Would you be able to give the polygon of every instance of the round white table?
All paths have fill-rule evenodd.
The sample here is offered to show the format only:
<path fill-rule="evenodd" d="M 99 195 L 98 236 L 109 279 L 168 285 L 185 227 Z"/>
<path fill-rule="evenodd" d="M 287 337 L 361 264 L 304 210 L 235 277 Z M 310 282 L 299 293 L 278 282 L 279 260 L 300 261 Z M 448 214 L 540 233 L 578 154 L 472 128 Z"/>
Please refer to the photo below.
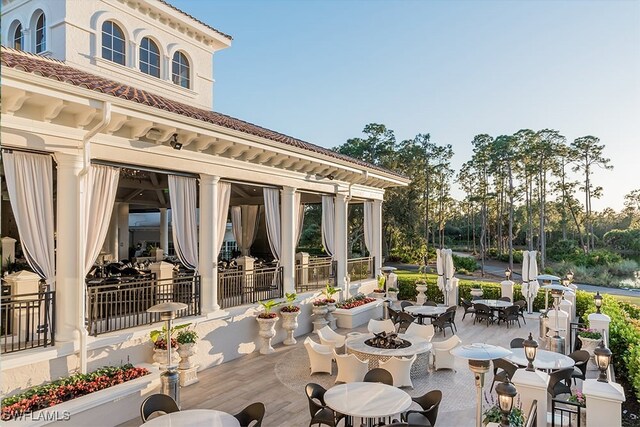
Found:
<path fill-rule="evenodd" d="M 484 304 L 494 309 L 499 309 L 509 307 L 513 305 L 513 303 L 505 301 L 488 299 L 482 299 L 478 300 L 473 300 L 472 303 L 475 304 Z"/>
<path fill-rule="evenodd" d="M 533 363 L 535 369 L 548 371 L 572 367 L 575 365 L 575 361 L 571 358 L 562 354 L 545 350 L 538 349 L 536 355 L 536 357 Z M 528 362 L 525 356 L 523 348 L 511 348 L 512 354 L 505 357 L 505 359 L 509 360 L 518 365 L 523 366 L 527 366 Z"/>
<path fill-rule="evenodd" d="M 334 386 L 327 391 L 324 396 L 325 403 L 331 408 L 336 411 L 346 415 L 362 418 L 376 418 L 389 417 L 406 411 L 410 406 L 412 402 L 411 398 L 408 393 L 398 388 L 379 383 L 353 382 Z"/>
<path fill-rule="evenodd" d="M 144 423 L 144 427 L 189 427 L 198 426 L 221 427 L 240 427 L 239 421 L 232 415 L 222 411 L 202 409 L 193 409 L 176 412 L 160 416 Z"/>
<path fill-rule="evenodd" d="M 414 354 L 418 356 L 416 361 L 412 367 L 411 372 L 416 375 L 421 372 L 425 372 L 428 365 L 428 352 L 432 349 L 432 345 L 428 340 L 414 335 L 398 334 L 398 337 L 409 341 L 411 345 L 404 348 L 390 349 L 373 347 L 365 343 L 365 341 L 375 336 L 372 334 L 362 334 L 352 338 L 348 338 L 345 342 L 345 351 L 349 354 L 353 354 L 361 360 L 369 360 L 369 370 L 379 367 L 379 362 L 387 360 L 392 357 L 412 357 Z"/>
<path fill-rule="evenodd" d="M 445 313 L 448 307 L 436 306 L 408 306 L 410 307 L 405 307 L 404 311 L 410 314 L 418 317 L 418 323 L 423 325 L 423 317 L 433 317 Z"/>

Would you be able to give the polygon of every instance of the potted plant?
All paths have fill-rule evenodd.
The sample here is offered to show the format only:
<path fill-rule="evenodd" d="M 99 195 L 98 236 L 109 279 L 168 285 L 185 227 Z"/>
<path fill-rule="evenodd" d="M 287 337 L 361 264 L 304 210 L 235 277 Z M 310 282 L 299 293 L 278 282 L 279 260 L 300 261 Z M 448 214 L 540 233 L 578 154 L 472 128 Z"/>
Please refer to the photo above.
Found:
<path fill-rule="evenodd" d="M 483 290 L 480 284 L 473 284 L 471 289 L 470 291 L 470 295 L 471 293 L 472 297 L 476 297 L 479 298 L 483 296 Z"/>
<path fill-rule="evenodd" d="M 159 364 L 161 369 L 166 369 L 167 357 L 166 328 L 163 326 L 161 330 L 154 330 L 150 332 L 150 339 L 153 344 L 154 353 L 153 358 L 154 362 Z M 171 364 L 174 365 L 179 362 L 179 356 L 176 350 L 178 349 L 178 343 L 174 336 L 175 332 L 180 330 L 189 326 L 189 324 L 185 324 L 183 325 L 179 325 L 172 327 L 170 332 L 171 348 L 174 350 L 171 354 Z"/>
<path fill-rule="evenodd" d="M 426 300 L 426 296 L 425 292 L 426 292 L 428 288 L 426 279 L 419 279 L 415 281 L 416 290 L 418 293 L 416 297 L 416 300 L 419 305 L 423 304 Z"/>
<path fill-rule="evenodd" d="M 286 293 L 285 295 L 287 304 L 279 310 L 283 318 L 283 328 L 287 333 L 287 338 L 282 342 L 286 345 L 292 345 L 297 343 L 294 337 L 294 330 L 298 327 L 297 318 L 300 313 L 300 307 L 294 305 L 297 296 L 296 293 Z"/>
<path fill-rule="evenodd" d="M 275 325 L 278 319 L 277 314 L 271 311 L 281 303 L 274 300 L 268 300 L 264 301 L 259 301 L 259 303 L 265 310 L 256 317 L 259 325 L 259 335 L 262 340 L 262 344 L 260 350 L 260 354 L 269 354 L 275 351 L 272 346 L 271 343 L 272 338 L 276 335 L 275 329 Z"/>
<path fill-rule="evenodd" d="M 602 339 L 602 333 L 596 330 L 592 329 L 581 329 L 578 333 L 578 337 L 582 343 L 582 349 L 590 353 L 591 357 L 589 364 L 592 369 L 596 368 L 594 363 L 593 365 L 594 351 Z"/>
<path fill-rule="evenodd" d="M 324 301 L 327 303 L 327 316 L 326 320 L 327 320 L 331 328 L 335 329 L 336 325 L 335 324 L 336 321 L 332 314 L 336 309 L 336 301 L 333 297 L 339 290 L 331 286 L 328 281 L 323 293 L 326 297 Z"/>
<path fill-rule="evenodd" d="M 374 297 L 377 298 L 383 298 L 385 294 L 385 287 L 386 279 L 383 274 L 382 276 L 380 273 L 377 277 L 377 289 L 374 289 Z"/>
<path fill-rule="evenodd" d="M 501 423 L 502 413 L 499 405 L 491 394 L 491 399 L 488 399 L 485 393 L 485 401 L 490 407 L 484 411 L 483 416 L 484 416 L 483 421 L 484 425 L 491 423 Z M 521 407 L 521 402 L 518 402 L 518 404 L 514 405 L 509 416 L 509 427 L 524 427 L 526 419 L 525 415 Z"/>
<path fill-rule="evenodd" d="M 178 345 L 178 353 L 181 358 L 179 369 L 189 369 L 193 367 L 191 359 L 197 352 L 197 344 L 198 334 L 194 329 L 188 328 L 184 328 L 179 331 L 176 338 Z"/>
<path fill-rule="evenodd" d="M 391 287 L 387 289 L 388 297 L 393 301 L 397 301 L 397 296 L 399 291 L 398 288 L 392 287 Z"/>

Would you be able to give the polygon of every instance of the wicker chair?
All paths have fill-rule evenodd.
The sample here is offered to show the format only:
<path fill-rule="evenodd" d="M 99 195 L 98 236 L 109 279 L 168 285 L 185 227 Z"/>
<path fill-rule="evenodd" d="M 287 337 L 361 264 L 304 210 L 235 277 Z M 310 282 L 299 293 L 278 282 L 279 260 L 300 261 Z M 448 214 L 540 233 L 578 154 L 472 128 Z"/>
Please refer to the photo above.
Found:
<path fill-rule="evenodd" d="M 519 307 L 519 315 L 523 320 L 523 321 L 526 326 L 526 320 L 524 315 L 527 309 L 527 305 L 526 301 L 522 300 L 517 300 L 519 301 L 515 301 L 514 304 L 515 305 Z"/>
<path fill-rule="evenodd" d="M 510 323 L 516 321 L 519 327 L 521 327 L 519 320 L 519 307 L 514 305 L 513 306 L 507 307 L 503 310 L 500 310 L 498 316 L 498 323 L 502 321 L 506 323 L 508 329 Z"/>
<path fill-rule="evenodd" d="M 265 405 L 261 402 L 256 402 L 246 407 L 239 413 L 233 416 L 239 421 L 241 427 L 261 427 L 262 423 L 265 413 Z M 254 422 L 255 420 L 255 424 L 251 424 Z"/>
<path fill-rule="evenodd" d="M 494 375 L 491 387 L 490 392 L 492 391 L 495 383 L 504 381 L 507 376 L 510 380 L 519 368 L 516 364 L 506 359 L 497 359 L 492 361 L 493 365 L 493 369 Z"/>
<path fill-rule="evenodd" d="M 573 367 L 556 370 L 549 375 L 548 392 L 551 396 L 553 398 L 560 394 L 571 394 L 571 390 L 570 386 L 574 369 Z"/>
<path fill-rule="evenodd" d="M 574 368 L 572 376 L 575 385 L 576 383 L 576 377 L 586 381 L 586 375 L 587 365 L 590 358 L 589 352 L 585 350 L 576 350 L 568 356 L 573 359 L 575 362 Z"/>
<path fill-rule="evenodd" d="M 324 397 L 326 390 L 320 384 L 310 383 L 306 385 L 305 390 L 308 400 L 309 409 L 311 420 L 308 426 L 317 425 L 325 425 L 333 427 L 336 427 L 338 423 L 344 416 L 343 414 L 336 413 L 325 404 Z"/>
<path fill-rule="evenodd" d="M 398 315 L 397 329 L 398 333 L 404 333 L 410 325 L 414 323 L 416 319 L 415 318 L 415 317 L 408 313 L 403 312 L 399 312 Z"/>
<path fill-rule="evenodd" d="M 463 308 L 464 308 L 464 312 L 462 320 L 464 321 L 464 319 L 466 316 L 466 314 L 472 314 L 472 316 L 475 312 L 475 309 L 473 308 L 473 304 L 469 301 L 463 298 L 461 303 Z"/>
<path fill-rule="evenodd" d="M 495 317 L 490 307 L 485 304 L 477 303 L 474 306 L 475 313 L 474 320 L 474 325 L 477 320 L 480 324 L 485 319 L 487 323 L 487 326 L 494 321 Z"/>
<path fill-rule="evenodd" d="M 511 298 L 509 297 L 500 297 L 498 300 L 498 301 L 511 302 Z"/>
<path fill-rule="evenodd" d="M 423 409 L 421 410 L 410 410 L 405 412 L 402 416 L 403 421 L 409 422 L 412 425 L 430 426 L 435 427 L 440 403 L 442 400 L 442 392 L 439 390 L 432 390 L 421 396 L 411 399 Z M 425 424 L 426 420 L 429 424 Z"/>
<path fill-rule="evenodd" d="M 437 303 L 433 301 L 425 301 L 423 304 L 423 306 L 431 306 L 436 307 L 437 305 Z"/>
<path fill-rule="evenodd" d="M 524 346 L 523 344 L 525 340 L 524 338 L 514 338 L 510 343 L 510 348 L 524 348 Z"/>
<path fill-rule="evenodd" d="M 446 334 L 445 328 L 448 327 L 450 328 L 453 334 L 455 334 L 454 328 L 453 324 L 451 320 L 451 313 L 445 312 L 437 317 L 432 321 L 432 325 L 437 328 L 443 331 L 443 336 L 447 337 Z"/>
<path fill-rule="evenodd" d="M 402 300 L 404 301 L 400 301 L 401 312 L 405 310 L 403 309 L 409 306 L 413 306 L 414 304 L 410 301 Z"/>
<path fill-rule="evenodd" d="M 380 383 L 388 385 L 393 386 L 393 377 L 391 373 L 385 369 L 381 368 L 374 368 L 368 372 L 365 376 L 363 381 L 366 382 L 376 383 Z"/>

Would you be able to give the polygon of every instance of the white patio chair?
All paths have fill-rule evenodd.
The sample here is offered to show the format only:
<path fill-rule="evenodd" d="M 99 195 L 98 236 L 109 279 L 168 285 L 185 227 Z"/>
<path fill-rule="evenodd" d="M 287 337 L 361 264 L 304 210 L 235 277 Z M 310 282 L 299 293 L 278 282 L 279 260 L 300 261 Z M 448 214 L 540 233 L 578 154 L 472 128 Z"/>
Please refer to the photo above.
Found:
<path fill-rule="evenodd" d="M 368 331 L 374 334 L 378 334 L 382 332 L 392 333 L 396 332 L 394 323 L 390 319 L 380 320 L 371 319 L 368 324 Z"/>
<path fill-rule="evenodd" d="M 333 349 L 331 347 L 314 342 L 311 338 L 307 337 L 304 342 L 304 345 L 307 351 L 309 357 L 311 370 L 311 374 L 319 372 L 325 372 L 331 374 L 332 372 Z"/>
<path fill-rule="evenodd" d="M 344 347 L 346 338 L 347 337 L 337 333 L 327 325 L 317 332 L 321 342 L 321 344 L 329 346 L 334 348 L 337 350 Z"/>
<path fill-rule="evenodd" d="M 344 355 L 337 354 L 334 349 L 334 358 L 335 358 L 338 370 L 336 382 L 350 383 L 351 382 L 362 382 L 368 370 L 368 360 L 362 361 L 352 354 Z"/>
<path fill-rule="evenodd" d="M 392 357 L 386 361 L 379 362 L 379 367 L 385 369 L 391 373 L 393 377 L 393 386 L 398 387 L 413 387 L 411 379 L 411 368 L 417 357 L 415 353 L 410 359 L 402 358 Z"/>
<path fill-rule="evenodd" d="M 453 336 L 443 341 L 437 342 L 432 343 L 433 347 L 433 351 L 435 359 L 435 370 L 444 369 L 450 369 L 455 370 L 454 367 L 455 357 L 449 352 L 462 343 L 460 339 L 457 335 L 453 335 Z"/>
<path fill-rule="evenodd" d="M 411 323 L 408 327 L 405 332 L 406 335 L 412 335 L 428 340 L 426 341 L 431 341 L 435 333 L 434 325 L 422 325 L 415 323 Z"/>

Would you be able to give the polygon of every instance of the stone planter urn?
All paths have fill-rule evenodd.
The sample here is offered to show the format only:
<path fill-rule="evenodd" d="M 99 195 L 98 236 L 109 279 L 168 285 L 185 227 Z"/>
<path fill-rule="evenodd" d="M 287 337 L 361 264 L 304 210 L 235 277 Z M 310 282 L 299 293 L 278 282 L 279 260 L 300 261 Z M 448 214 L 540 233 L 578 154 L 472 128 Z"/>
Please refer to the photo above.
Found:
<path fill-rule="evenodd" d="M 327 312 L 326 319 L 330 328 L 332 329 L 336 329 L 336 319 L 333 315 L 332 313 L 336 310 L 336 303 L 334 302 L 332 303 L 327 303 Z"/>
<path fill-rule="evenodd" d="M 427 290 L 427 285 L 425 284 L 416 284 L 416 289 L 418 293 L 416 299 L 418 305 L 422 305 L 427 299 L 425 293 Z"/>
<path fill-rule="evenodd" d="M 314 333 L 321 329 L 328 324 L 328 323 L 325 317 L 328 312 L 328 309 L 326 305 L 314 305 L 312 310 L 315 318 L 313 322 L 314 326 Z"/>
<path fill-rule="evenodd" d="M 167 350 L 163 349 L 158 349 L 154 348 L 153 361 L 158 364 L 161 370 L 166 370 L 167 368 L 166 361 L 167 363 Z M 174 348 L 171 355 L 171 365 L 176 366 L 180 361 L 180 357 L 176 349 Z"/>
<path fill-rule="evenodd" d="M 471 288 L 470 293 L 473 296 L 471 297 L 475 297 L 479 298 L 483 296 L 483 290 L 480 288 Z"/>
<path fill-rule="evenodd" d="M 380 292 L 378 290 L 374 290 L 371 295 L 371 297 L 378 299 L 384 299 L 385 297 L 385 293 L 384 291 Z"/>
<path fill-rule="evenodd" d="M 193 367 L 193 363 L 191 359 L 197 352 L 197 343 L 188 343 L 184 344 L 179 344 L 177 352 L 181 359 L 178 368 L 181 369 L 189 369 Z"/>
<path fill-rule="evenodd" d="M 294 332 L 298 326 L 297 319 L 301 311 L 289 312 L 280 311 L 283 319 L 282 327 L 287 333 L 287 338 L 282 342 L 286 345 L 293 345 L 297 343 L 296 339 L 294 337 Z"/>
<path fill-rule="evenodd" d="M 582 343 L 581 349 L 587 351 L 591 356 L 589 360 L 588 367 L 589 370 L 597 370 L 597 366 L 595 364 L 594 355 L 594 351 L 597 347 L 602 339 L 595 339 L 582 337 L 578 337 Z"/>
<path fill-rule="evenodd" d="M 397 301 L 398 291 L 388 291 L 387 293 L 390 300 L 394 302 Z"/>
<path fill-rule="evenodd" d="M 278 317 L 268 318 L 262 318 L 258 317 L 257 319 L 259 326 L 259 334 L 261 341 L 260 354 L 270 354 L 275 351 L 271 344 L 272 338 L 276 335 L 275 326 L 278 320 Z"/>

